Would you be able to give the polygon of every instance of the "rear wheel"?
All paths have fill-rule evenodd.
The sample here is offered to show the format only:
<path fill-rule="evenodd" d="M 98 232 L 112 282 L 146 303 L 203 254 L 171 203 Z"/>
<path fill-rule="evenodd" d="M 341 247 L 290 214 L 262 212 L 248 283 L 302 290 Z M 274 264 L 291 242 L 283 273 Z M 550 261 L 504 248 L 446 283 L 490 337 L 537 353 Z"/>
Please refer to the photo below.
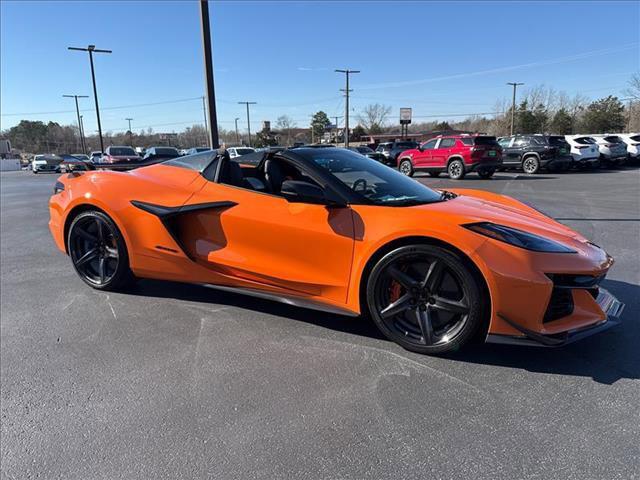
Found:
<path fill-rule="evenodd" d="M 528 156 L 523 159 L 522 164 L 522 168 L 525 173 L 530 174 L 535 174 L 539 172 L 540 168 L 540 162 L 537 157 L 533 156 Z"/>
<path fill-rule="evenodd" d="M 490 169 L 482 169 L 477 172 L 481 179 L 488 179 L 492 177 L 494 175 L 495 171 L 495 169 Z"/>
<path fill-rule="evenodd" d="M 461 160 L 455 159 L 449 163 L 447 170 L 450 178 L 456 180 L 464 178 L 465 174 L 464 164 Z"/>
<path fill-rule="evenodd" d="M 68 240 L 68 250 L 74 267 L 82 280 L 92 287 L 101 290 L 116 290 L 124 288 L 134 279 L 129 266 L 128 254 L 124 240 L 119 230 L 113 221 L 105 214 L 99 211 L 91 210 L 80 213 L 73 221 L 69 229 Z"/>
<path fill-rule="evenodd" d="M 478 281 L 459 256 L 445 249 L 435 246 L 418 244 L 401 247 L 387 254 L 375 265 L 367 282 L 366 298 L 368 310 L 377 326 L 386 337 L 407 349 L 421 353 L 436 354 L 457 350 L 470 342 L 479 332 L 484 323 L 484 301 Z"/>
<path fill-rule="evenodd" d="M 408 159 L 402 159 L 399 164 L 398 170 L 404 175 L 412 177 L 414 172 L 413 167 L 411 161 Z"/>

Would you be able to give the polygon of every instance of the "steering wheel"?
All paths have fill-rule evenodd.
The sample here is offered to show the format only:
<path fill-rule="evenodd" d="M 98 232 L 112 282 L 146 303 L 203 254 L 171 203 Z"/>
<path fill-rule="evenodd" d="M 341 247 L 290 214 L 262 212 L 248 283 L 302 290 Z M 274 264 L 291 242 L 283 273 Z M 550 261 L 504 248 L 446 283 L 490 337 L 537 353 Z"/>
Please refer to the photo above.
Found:
<path fill-rule="evenodd" d="M 355 181 L 352 186 L 352 190 L 356 191 L 360 190 L 364 193 L 366 191 L 368 186 L 367 183 L 366 179 L 360 178 Z"/>

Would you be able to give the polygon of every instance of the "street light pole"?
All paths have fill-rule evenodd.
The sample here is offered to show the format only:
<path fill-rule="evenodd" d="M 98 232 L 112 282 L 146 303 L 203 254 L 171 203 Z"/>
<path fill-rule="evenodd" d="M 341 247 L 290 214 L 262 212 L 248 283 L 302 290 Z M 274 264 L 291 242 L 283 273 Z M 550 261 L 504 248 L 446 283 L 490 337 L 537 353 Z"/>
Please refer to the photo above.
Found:
<path fill-rule="evenodd" d="M 237 117 L 235 119 L 235 127 L 236 143 L 239 147 L 240 144 L 238 128 L 238 120 L 241 118 Z"/>
<path fill-rule="evenodd" d="M 345 89 L 341 89 L 341 91 L 344 91 L 346 100 L 345 103 L 345 132 L 344 139 L 345 147 L 349 147 L 349 94 L 352 90 L 349 89 L 349 75 L 355 73 L 361 73 L 357 70 L 341 69 L 336 69 L 335 72 L 340 73 L 344 73 L 346 78 L 346 85 Z"/>
<path fill-rule="evenodd" d="M 128 128 L 129 133 L 129 141 L 131 145 L 132 143 L 132 137 L 131 120 L 132 122 L 133 118 L 126 118 L 124 119 L 128 121 L 129 129 Z"/>
<path fill-rule="evenodd" d="M 203 50 L 205 71 L 206 93 L 206 102 L 208 115 L 209 135 L 209 144 L 210 148 L 215 149 L 219 148 L 219 143 L 215 97 L 213 69 L 212 52 L 210 27 L 209 10 L 208 0 L 200 0 L 200 11 L 201 21 Z"/>
<path fill-rule="evenodd" d="M 248 134 L 248 145 L 250 148 L 251 144 L 251 139 L 250 122 L 250 118 L 249 105 L 253 105 L 257 103 L 257 102 L 242 101 L 237 103 L 246 105 L 247 124 Z"/>
<path fill-rule="evenodd" d="M 104 152 L 104 146 L 100 118 L 98 100 L 97 90 L 95 76 L 93 60 L 93 53 L 112 53 L 112 50 L 106 50 L 96 49 L 94 45 L 90 45 L 86 48 L 72 47 L 68 47 L 69 50 L 83 51 L 87 51 L 89 54 L 90 63 L 94 95 L 97 118 L 98 131 L 100 142 L 101 151 Z"/>
<path fill-rule="evenodd" d="M 514 135 L 515 110 L 516 92 L 517 86 L 525 85 L 523 84 L 525 83 L 509 82 L 506 84 L 509 85 L 513 86 L 512 110 L 511 115 L 511 122 L 510 135 Z"/>
<path fill-rule="evenodd" d="M 87 154 L 86 140 L 85 139 L 83 121 L 83 115 L 80 115 L 80 126 L 82 143 L 83 153 L 86 154 Z"/>
<path fill-rule="evenodd" d="M 78 125 L 78 130 L 80 143 L 80 147 L 86 155 L 86 151 L 82 131 L 80 116 L 79 111 L 78 98 L 89 98 L 88 96 L 80 95 L 63 95 L 63 97 L 68 98 L 75 98 L 75 103 L 77 115 Z"/>

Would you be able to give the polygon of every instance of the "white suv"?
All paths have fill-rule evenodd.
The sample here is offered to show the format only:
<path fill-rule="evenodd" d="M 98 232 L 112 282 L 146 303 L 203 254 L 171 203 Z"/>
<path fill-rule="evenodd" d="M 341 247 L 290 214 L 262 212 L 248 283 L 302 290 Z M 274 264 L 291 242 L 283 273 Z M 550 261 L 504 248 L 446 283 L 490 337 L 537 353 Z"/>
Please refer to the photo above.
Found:
<path fill-rule="evenodd" d="M 565 135 L 565 139 L 571 148 L 570 152 L 573 159 L 574 165 L 596 167 L 600 166 L 600 153 L 595 140 L 589 136 L 583 135 Z"/>
<path fill-rule="evenodd" d="M 636 159 L 640 158 L 640 134 L 636 133 L 628 133 L 626 134 L 619 134 L 618 137 L 625 143 L 627 148 L 627 152 L 629 159 Z"/>
<path fill-rule="evenodd" d="M 599 150 L 601 160 L 609 165 L 622 164 L 627 160 L 627 146 L 618 135 L 603 134 L 601 135 L 594 135 L 590 136 L 595 140 Z"/>

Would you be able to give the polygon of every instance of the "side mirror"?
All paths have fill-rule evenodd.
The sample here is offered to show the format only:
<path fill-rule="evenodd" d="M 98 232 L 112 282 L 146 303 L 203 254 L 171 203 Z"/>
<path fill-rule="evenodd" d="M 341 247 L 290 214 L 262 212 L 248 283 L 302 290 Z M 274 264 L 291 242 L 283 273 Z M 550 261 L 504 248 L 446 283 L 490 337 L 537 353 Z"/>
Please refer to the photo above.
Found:
<path fill-rule="evenodd" d="M 326 197 L 323 190 L 319 187 L 311 183 L 303 181 L 287 180 L 282 183 L 281 189 L 281 193 L 288 202 L 295 203 L 304 203 L 326 205 L 330 203 Z"/>
<path fill-rule="evenodd" d="M 421 153 L 423 150 L 423 145 L 421 144 L 420 143 L 417 147 L 417 148 Z"/>

